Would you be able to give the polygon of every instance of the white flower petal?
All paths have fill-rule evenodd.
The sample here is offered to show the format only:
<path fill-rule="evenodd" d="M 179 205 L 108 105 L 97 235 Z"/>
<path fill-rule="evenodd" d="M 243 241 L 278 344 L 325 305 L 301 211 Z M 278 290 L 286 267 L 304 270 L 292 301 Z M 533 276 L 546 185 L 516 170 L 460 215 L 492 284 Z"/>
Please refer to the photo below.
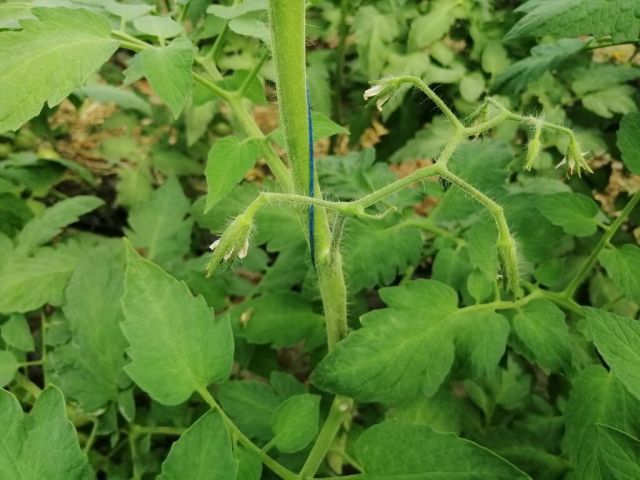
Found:
<path fill-rule="evenodd" d="M 209 247 L 209 249 L 213 251 L 219 244 L 220 243 L 220 239 L 216 239 Z"/>
<path fill-rule="evenodd" d="M 248 253 L 249 246 L 249 242 L 250 241 L 246 240 L 240 251 L 238 253 L 238 258 L 242 259 L 246 257 Z"/>
<path fill-rule="evenodd" d="M 364 99 L 367 100 L 370 98 L 376 97 L 378 95 L 383 91 L 383 86 L 378 84 L 379 85 L 374 85 L 366 90 L 363 95 Z"/>

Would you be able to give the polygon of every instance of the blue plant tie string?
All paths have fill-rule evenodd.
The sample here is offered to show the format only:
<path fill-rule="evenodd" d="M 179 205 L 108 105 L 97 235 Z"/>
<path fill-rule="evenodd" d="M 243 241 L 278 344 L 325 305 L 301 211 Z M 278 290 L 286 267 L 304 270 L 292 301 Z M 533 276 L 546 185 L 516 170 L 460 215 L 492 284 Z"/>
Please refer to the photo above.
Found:
<path fill-rule="evenodd" d="M 311 112 L 311 105 L 309 87 L 307 82 L 306 92 L 307 106 L 308 136 L 309 162 L 309 195 L 311 198 L 315 197 L 315 164 L 314 155 L 313 132 L 313 124 Z M 312 265 L 315 267 L 315 212 L 314 205 L 310 205 L 309 208 L 308 228 L 310 248 L 310 254 Z"/>

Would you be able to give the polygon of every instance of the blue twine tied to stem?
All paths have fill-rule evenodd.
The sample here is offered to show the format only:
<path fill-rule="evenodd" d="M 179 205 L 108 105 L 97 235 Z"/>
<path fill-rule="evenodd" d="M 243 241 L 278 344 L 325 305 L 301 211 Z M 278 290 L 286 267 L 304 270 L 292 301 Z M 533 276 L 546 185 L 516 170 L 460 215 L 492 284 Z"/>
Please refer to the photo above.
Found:
<path fill-rule="evenodd" d="M 307 110 L 308 134 L 309 166 L 309 196 L 313 198 L 315 195 L 315 165 L 314 154 L 313 131 L 313 124 L 311 112 L 311 105 L 309 87 L 307 82 L 306 90 Z M 312 265 L 315 267 L 315 214 L 314 205 L 309 205 L 309 212 L 308 229 L 309 235 L 310 253 Z"/>

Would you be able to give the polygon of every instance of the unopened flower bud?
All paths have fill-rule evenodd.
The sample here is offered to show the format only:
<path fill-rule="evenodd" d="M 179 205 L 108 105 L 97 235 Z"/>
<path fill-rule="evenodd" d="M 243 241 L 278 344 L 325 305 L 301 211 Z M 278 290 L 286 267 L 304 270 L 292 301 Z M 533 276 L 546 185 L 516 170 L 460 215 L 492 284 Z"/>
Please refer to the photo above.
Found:
<path fill-rule="evenodd" d="M 252 220 L 242 215 L 233 220 L 220 238 L 213 242 L 210 246 L 213 253 L 209 262 L 207 269 L 209 275 L 215 271 L 220 265 L 229 263 L 236 258 L 241 259 L 245 258 L 248 253 L 249 245 L 249 240 L 253 226 Z"/>
<path fill-rule="evenodd" d="M 537 138 L 532 138 L 528 144 L 527 154 L 525 159 L 525 163 L 523 168 L 528 171 L 532 169 L 534 166 L 540 152 L 541 146 L 541 141 Z"/>
<path fill-rule="evenodd" d="M 569 170 L 572 175 L 574 169 L 579 177 L 581 174 L 581 170 L 584 169 L 591 174 L 592 172 L 584 157 L 584 154 L 581 149 L 577 141 L 574 136 L 572 136 L 569 143 L 567 150 L 567 161 Z"/>

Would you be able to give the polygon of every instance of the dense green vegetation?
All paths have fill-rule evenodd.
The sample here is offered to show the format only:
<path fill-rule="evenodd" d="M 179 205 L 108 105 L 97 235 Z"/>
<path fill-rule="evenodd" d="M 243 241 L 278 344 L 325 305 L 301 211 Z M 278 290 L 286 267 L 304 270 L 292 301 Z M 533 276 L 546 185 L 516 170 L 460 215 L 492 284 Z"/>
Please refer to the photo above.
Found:
<path fill-rule="evenodd" d="M 253 0 L 213 2 L 206 0 L 33 0 L 0 4 L 0 480 L 152 479 L 171 480 L 345 479 L 632 480 L 640 477 L 640 146 L 639 80 L 640 8 L 636 0 L 311 0 Z"/>

